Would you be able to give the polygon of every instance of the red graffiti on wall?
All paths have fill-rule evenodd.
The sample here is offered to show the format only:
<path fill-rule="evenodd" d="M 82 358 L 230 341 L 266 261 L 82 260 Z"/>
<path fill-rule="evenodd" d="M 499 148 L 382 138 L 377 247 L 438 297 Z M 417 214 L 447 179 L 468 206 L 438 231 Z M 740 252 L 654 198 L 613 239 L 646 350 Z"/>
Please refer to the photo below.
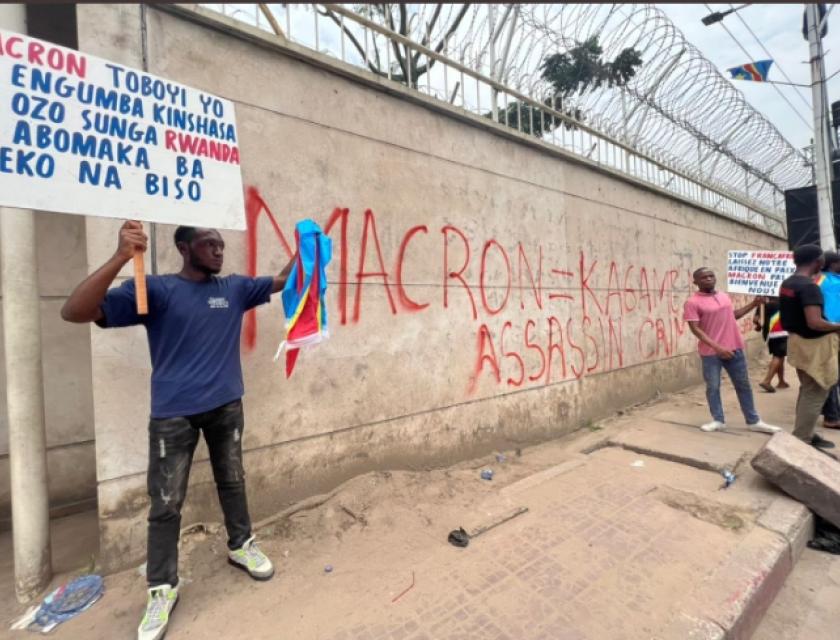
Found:
<path fill-rule="evenodd" d="M 247 187 L 245 201 L 247 230 L 246 235 L 246 268 L 248 275 L 257 276 L 258 238 L 258 222 L 261 213 L 265 213 L 285 255 L 290 259 L 294 252 L 276 218 L 255 187 Z M 340 220 L 339 283 L 338 293 L 341 311 L 341 323 L 346 324 L 347 266 L 347 220 L 350 210 L 335 208 L 323 228 L 325 233 L 329 234 L 336 222 Z M 256 343 L 257 333 L 256 312 L 253 308 L 245 316 L 243 331 L 243 337 L 247 350 L 253 349 Z"/>
<path fill-rule="evenodd" d="M 542 244 L 531 246 L 498 238 L 472 240 L 461 228 L 448 223 L 435 232 L 422 223 L 409 226 L 392 248 L 382 244 L 375 214 L 370 208 L 352 218 L 360 227 L 355 282 L 348 280 L 350 259 L 348 235 L 351 213 L 347 208 L 336 207 L 322 228 L 338 243 L 337 320 L 342 325 L 362 323 L 366 306 L 379 305 L 378 312 L 393 315 L 427 313 L 437 308 L 448 313 L 465 313 L 479 324 L 475 336 L 475 358 L 466 391 L 472 394 L 484 379 L 513 389 L 528 384 L 549 384 L 685 353 L 694 343 L 682 316 L 682 302 L 693 289 L 689 271 L 683 268 L 658 269 L 647 266 L 589 259 L 584 251 L 577 252 L 571 266 L 552 266 Z M 251 186 L 246 193 L 247 231 L 247 272 L 256 276 L 261 213 L 266 218 L 285 256 L 292 257 L 291 228 L 285 232 L 256 188 Z M 411 291 L 410 274 L 422 271 L 426 280 L 435 263 L 427 256 L 440 255 L 440 304 Z M 257 335 L 256 318 L 253 311 L 246 316 L 243 337 L 247 350 L 255 346 Z M 384 296 L 365 296 L 366 284 L 375 283 Z M 743 333 L 752 329 L 749 317 L 740 324 Z M 537 315 L 522 320 L 522 313 L 529 311 Z M 352 285 L 355 289 L 351 305 L 348 293 Z M 636 327 L 629 343 L 627 330 Z"/>

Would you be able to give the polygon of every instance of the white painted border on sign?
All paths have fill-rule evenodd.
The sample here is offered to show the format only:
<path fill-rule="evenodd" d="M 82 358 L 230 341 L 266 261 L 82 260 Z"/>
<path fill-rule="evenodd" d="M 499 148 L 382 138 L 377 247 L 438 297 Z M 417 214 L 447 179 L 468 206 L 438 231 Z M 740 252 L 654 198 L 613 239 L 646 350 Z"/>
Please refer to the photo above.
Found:
<path fill-rule="evenodd" d="M 795 269 L 792 251 L 730 250 L 728 254 L 727 271 L 727 289 L 728 293 L 745 294 L 759 296 L 778 296 L 779 287 L 783 280 L 792 275 Z"/>
<path fill-rule="evenodd" d="M 241 230 L 246 227 L 235 110 L 233 102 L 182 84 L 28 36 L 0 29 L 0 205 L 64 213 Z"/>

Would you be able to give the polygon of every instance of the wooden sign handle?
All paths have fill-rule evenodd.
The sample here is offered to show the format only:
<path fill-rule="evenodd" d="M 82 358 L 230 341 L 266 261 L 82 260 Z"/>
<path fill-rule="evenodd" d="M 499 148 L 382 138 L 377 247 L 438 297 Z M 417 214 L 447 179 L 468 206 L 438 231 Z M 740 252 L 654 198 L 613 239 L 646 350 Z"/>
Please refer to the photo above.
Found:
<path fill-rule="evenodd" d="M 133 258 L 136 305 L 138 315 L 148 315 L 148 307 L 146 281 L 144 258 L 144 252 L 140 251 L 135 251 Z"/>

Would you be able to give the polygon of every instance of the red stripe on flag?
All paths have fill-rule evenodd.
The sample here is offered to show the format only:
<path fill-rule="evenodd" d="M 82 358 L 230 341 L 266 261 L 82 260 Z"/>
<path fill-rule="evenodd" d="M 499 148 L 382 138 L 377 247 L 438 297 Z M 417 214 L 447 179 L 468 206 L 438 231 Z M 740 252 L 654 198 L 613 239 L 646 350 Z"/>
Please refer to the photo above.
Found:
<path fill-rule="evenodd" d="M 744 65 L 745 70 L 751 75 L 754 81 L 762 81 L 762 76 L 754 66 L 751 62 Z"/>

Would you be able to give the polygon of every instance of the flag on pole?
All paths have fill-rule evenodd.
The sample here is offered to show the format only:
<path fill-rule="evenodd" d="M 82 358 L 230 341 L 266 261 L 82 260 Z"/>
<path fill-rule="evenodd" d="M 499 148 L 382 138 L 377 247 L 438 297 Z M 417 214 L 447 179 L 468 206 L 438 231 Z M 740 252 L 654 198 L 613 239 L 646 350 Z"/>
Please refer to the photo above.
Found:
<path fill-rule="evenodd" d="M 290 376 L 294 368 L 300 348 L 315 345 L 328 337 L 325 295 L 327 287 L 326 266 L 331 261 L 331 241 L 314 221 L 306 219 L 298 223 L 295 230 L 297 249 L 293 265 L 281 295 L 286 321 L 286 338 L 279 346 L 275 357 L 276 361 L 284 349 L 286 350 L 286 377 Z"/>
<path fill-rule="evenodd" d="M 760 82 L 767 81 L 767 77 L 771 66 L 774 60 L 761 60 L 728 69 L 732 75 L 732 79 L 746 80 Z"/>

